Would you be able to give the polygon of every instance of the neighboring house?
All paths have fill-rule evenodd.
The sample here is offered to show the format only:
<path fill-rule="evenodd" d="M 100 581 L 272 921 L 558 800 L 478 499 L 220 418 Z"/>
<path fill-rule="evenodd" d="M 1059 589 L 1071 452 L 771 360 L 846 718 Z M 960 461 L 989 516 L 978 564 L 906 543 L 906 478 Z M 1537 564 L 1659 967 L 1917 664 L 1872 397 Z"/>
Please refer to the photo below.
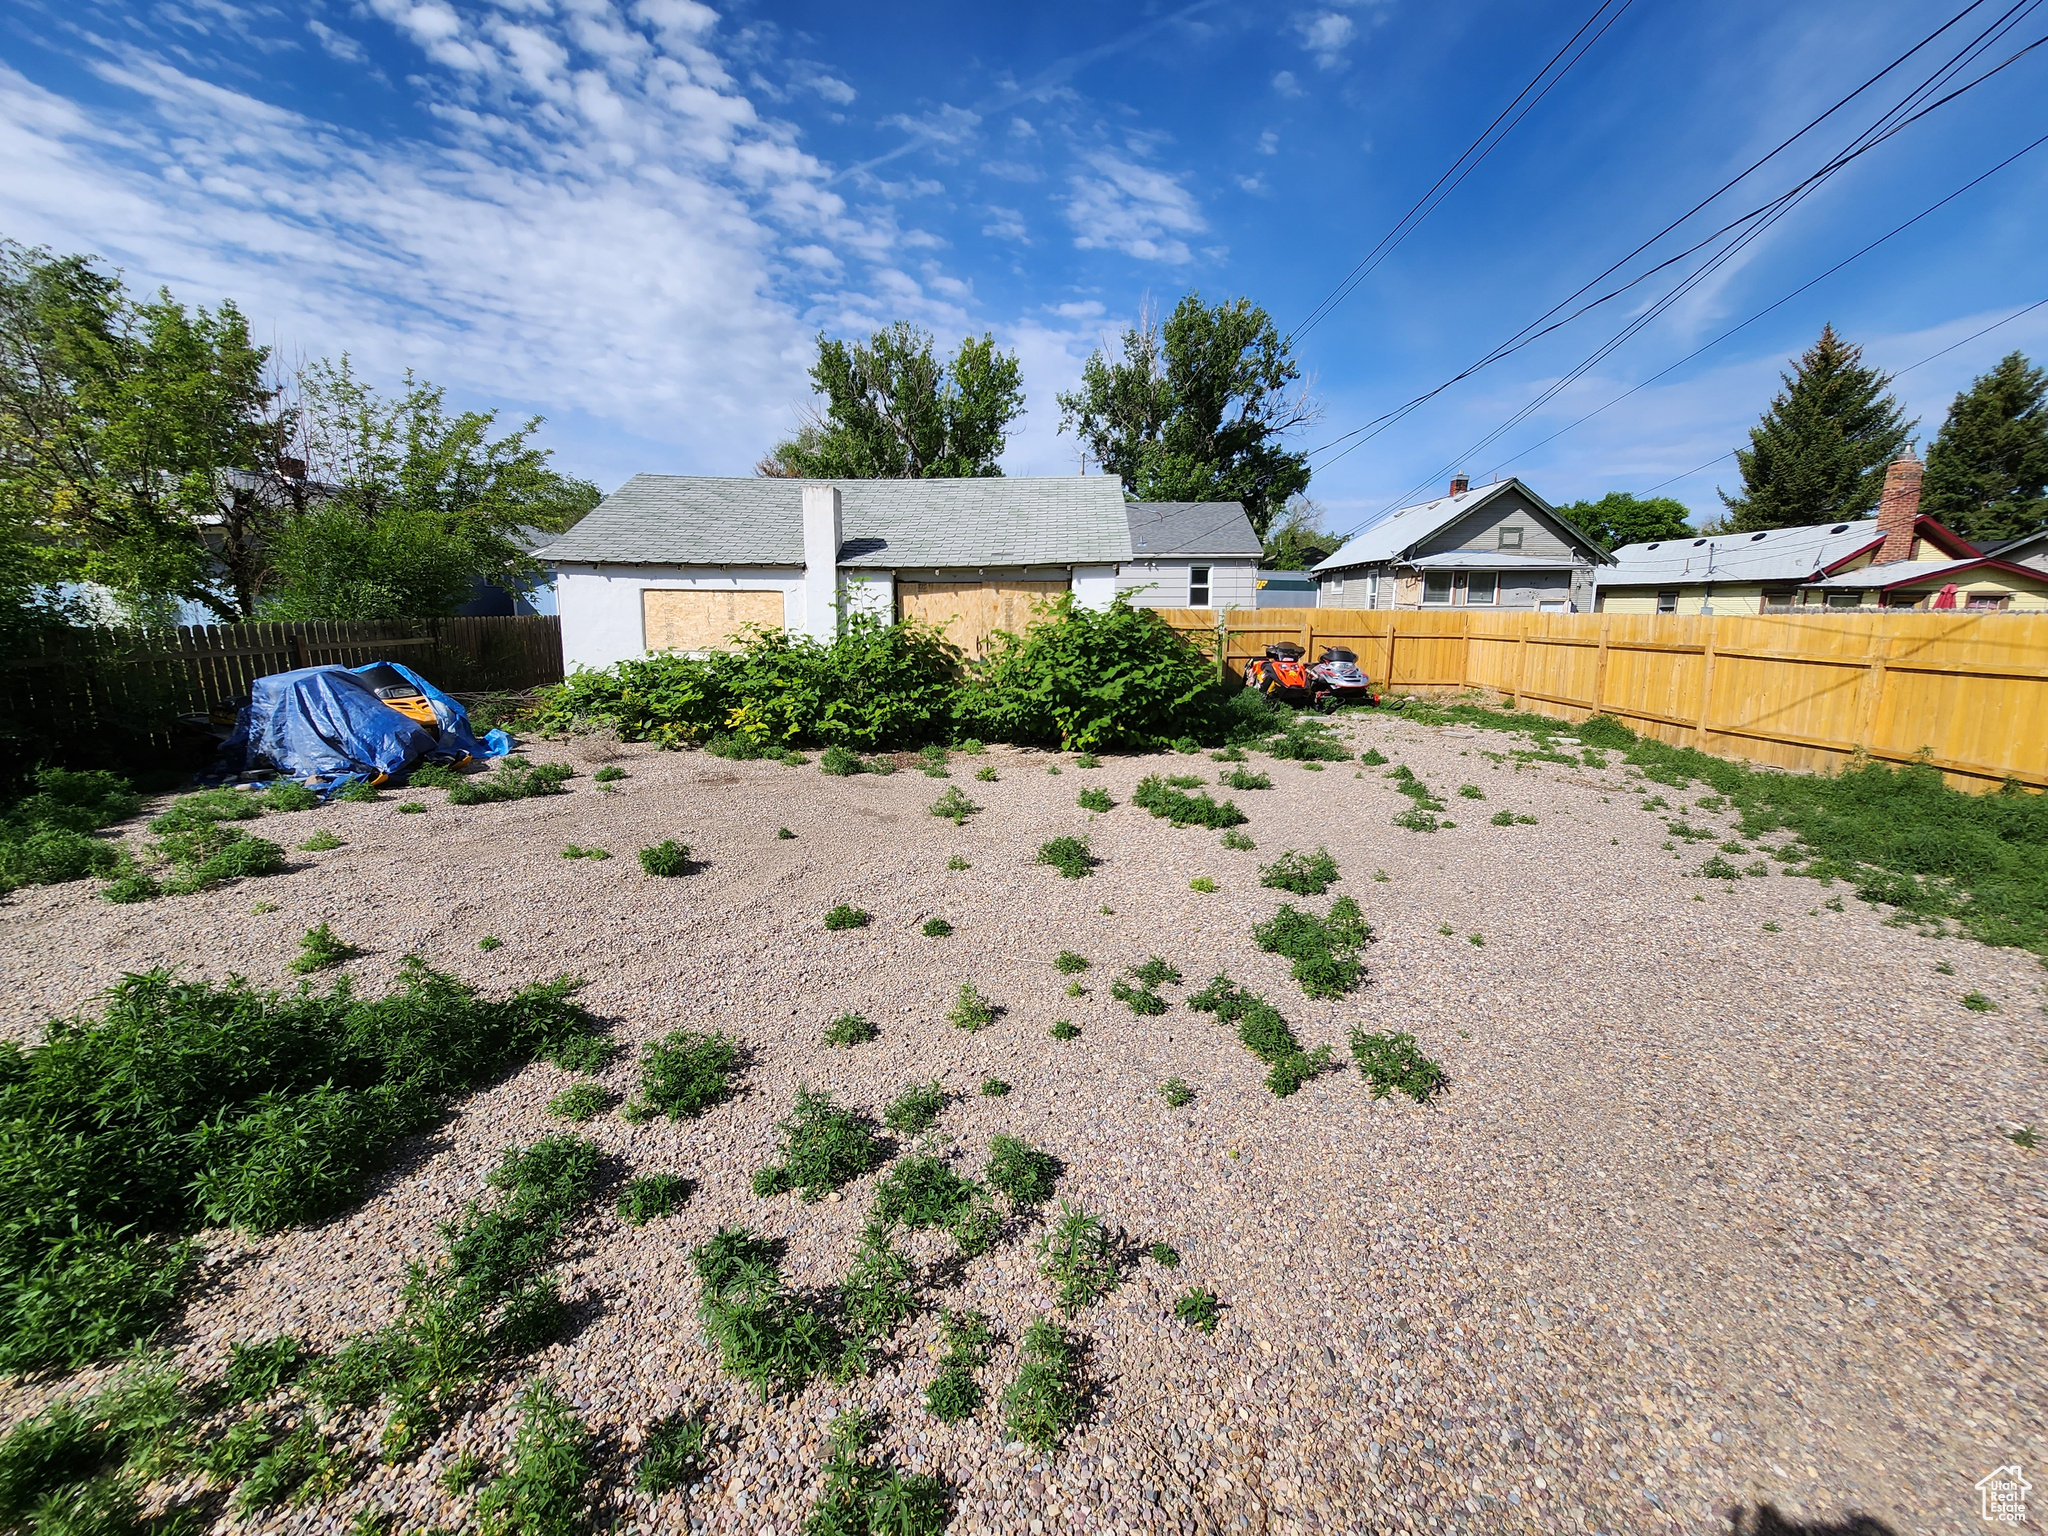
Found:
<path fill-rule="evenodd" d="M 1132 555 L 1117 571 L 1117 588 L 1135 606 L 1178 608 L 1242 608 L 1256 606 L 1258 567 L 1264 551 L 1239 501 L 1201 503 L 1132 501 L 1125 504 Z"/>
<path fill-rule="evenodd" d="M 1274 608 L 1315 608 L 1318 604 L 1318 584 L 1315 575 L 1308 571 L 1260 571 L 1257 578 L 1256 607 L 1261 609 Z"/>
<path fill-rule="evenodd" d="M 554 587 L 555 572 L 543 562 L 543 574 L 531 590 L 509 591 L 479 579 L 475 582 L 470 600 L 455 612 L 458 617 L 499 616 L 554 616 L 557 611 Z M 518 529 L 513 539 L 523 551 L 533 554 L 563 537 L 560 533 L 532 526 Z"/>
<path fill-rule="evenodd" d="M 783 628 L 827 639 L 837 632 L 842 611 L 921 619 L 941 626 L 970 655 L 986 654 L 994 630 L 1024 630 L 1038 606 L 1070 592 L 1081 607 L 1106 608 L 1123 588 L 1142 606 L 1249 605 L 1258 546 L 1238 505 L 1128 504 L 1116 476 L 816 481 L 764 477 L 726 478 L 636 475 L 540 555 L 554 569 L 566 665 L 601 667 L 654 650 L 718 648 L 746 625 Z"/>
<path fill-rule="evenodd" d="M 1594 571 L 1611 560 L 1604 550 L 1517 478 L 1474 489 L 1463 475 L 1453 478 L 1447 496 L 1396 511 L 1358 535 L 1315 567 L 1320 608 L 1474 608 L 1565 612 L 1590 610 L 1594 601 Z"/>
<path fill-rule="evenodd" d="M 1948 586 L 1956 589 L 1943 606 L 1980 610 L 2048 608 L 2048 573 L 1980 555 L 1974 546 L 1919 509 L 1921 465 L 1907 455 L 1889 466 L 1878 517 L 1784 529 L 1693 537 L 1623 546 L 1598 578 L 1601 610 L 1613 612 L 1740 615 L 1826 608 L 1832 610 L 1930 608 Z"/>
<path fill-rule="evenodd" d="M 2026 535 L 1983 547 L 1982 552 L 1985 556 L 2008 563 L 2048 571 L 2048 527 Z"/>

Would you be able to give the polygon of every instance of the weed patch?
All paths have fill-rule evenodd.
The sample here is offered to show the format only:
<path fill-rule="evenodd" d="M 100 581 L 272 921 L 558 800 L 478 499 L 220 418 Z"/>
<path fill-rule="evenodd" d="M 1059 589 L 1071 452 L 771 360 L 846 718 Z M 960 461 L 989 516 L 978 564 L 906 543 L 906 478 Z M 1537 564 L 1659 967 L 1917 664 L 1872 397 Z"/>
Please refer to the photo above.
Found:
<path fill-rule="evenodd" d="M 658 1495 L 687 1487 L 701 1480 L 711 1468 L 710 1424 L 701 1417 L 675 1412 L 649 1426 L 642 1439 L 643 1450 L 634 1470 L 634 1485 L 645 1494 Z"/>
<path fill-rule="evenodd" d="M 952 820 L 956 826 L 963 824 L 968 817 L 978 812 L 980 808 L 959 790 L 957 786 L 952 786 L 931 806 L 930 813 L 936 817 Z"/>
<path fill-rule="evenodd" d="M 1080 808 L 1099 813 L 1111 811 L 1115 806 L 1115 802 L 1106 790 L 1099 788 L 1091 788 L 1082 790 L 1077 798 L 1077 804 Z"/>
<path fill-rule="evenodd" d="M 694 1118 L 731 1095 L 740 1055 L 738 1043 L 720 1031 L 706 1034 L 675 1030 L 642 1050 L 636 1107 L 639 1119 L 663 1114 L 672 1119 Z"/>
<path fill-rule="evenodd" d="M 1200 992 L 1187 998 L 1190 1008 L 1215 1014 L 1221 1022 L 1236 1027 L 1241 1043 L 1269 1067 L 1267 1086 L 1276 1097 L 1290 1096 L 1308 1080 L 1328 1069 L 1331 1053 L 1327 1045 L 1305 1053 L 1282 1015 L 1261 997 L 1246 992 L 1220 973 Z"/>
<path fill-rule="evenodd" d="M 1319 848 L 1313 855 L 1291 850 L 1284 853 L 1271 865 L 1262 866 L 1260 872 L 1262 886 L 1303 895 L 1320 895 L 1325 893 L 1329 886 L 1342 878 L 1335 861 L 1326 848 Z"/>
<path fill-rule="evenodd" d="M 964 1253 L 983 1252 L 1000 1224 L 983 1185 L 961 1177 L 936 1157 L 920 1154 L 899 1159 L 877 1183 L 871 1219 L 886 1226 L 899 1224 L 911 1231 L 942 1227 L 952 1232 Z"/>
<path fill-rule="evenodd" d="M 1064 1041 L 1075 1038 L 1081 1033 L 1080 1029 L 1069 1020 L 1065 1019 L 1058 1019 L 1050 1028 L 1049 1032 L 1053 1038 Z"/>
<path fill-rule="evenodd" d="M 1116 1257 L 1115 1240 L 1105 1224 L 1081 1208 L 1062 1201 L 1059 1216 L 1033 1247 L 1040 1260 L 1040 1272 L 1052 1284 L 1056 1303 L 1070 1320 L 1084 1307 L 1092 1306 L 1115 1289 L 1120 1278 Z"/>
<path fill-rule="evenodd" d="M 814 1092 L 800 1084 L 792 1113 L 778 1124 L 780 1161 L 758 1171 L 753 1182 L 754 1193 L 764 1198 L 796 1189 L 811 1203 L 880 1166 L 887 1154 L 867 1118 L 834 1102 L 830 1092 Z"/>
<path fill-rule="evenodd" d="M 1441 1065 L 1422 1053 L 1412 1033 L 1369 1034 L 1362 1029 L 1354 1029 L 1351 1039 L 1352 1054 L 1375 1099 L 1385 1099 L 1398 1090 L 1417 1103 L 1426 1103 L 1448 1084 L 1448 1077 Z"/>
<path fill-rule="evenodd" d="M 1180 1076 L 1171 1076 L 1162 1084 L 1159 1091 L 1161 1096 L 1170 1107 L 1180 1108 L 1193 1101 L 1195 1093 L 1191 1086 Z"/>
<path fill-rule="evenodd" d="M 1115 1000 L 1125 1003 L 1138 1016 L 1158 1016 L 1166 1013 L 1168 1005 L 1155 989 L 1162 984 L 1178 984 L 1182 978 L 1178 970 L 1154 955 L 1142 965 L 1130 968 L 1129 975 L 1137 984 L 1120 976 L 1111 983 L 1110 994 Z"/>
<path fill-rule="evenodd" d="M 1011 1090 L 1011 1086 L 1007 1081 L 991 1076 L 982 1081 L 980 1091 L 982 1096 L 992 1098 L 1006 1096 Z"/>
<path fill-rule="evenodd" d="M 992 1140 L 984 1176 L 988 1185 L 1004 1195 L 1017 1210 L 1035 1207 L 1051 1197 L 1058 1179 L 1065 1170 L 1057 1158 L 1015 1137 L 997 1134 Z"/>
<path fill-rule="evenodd" d="M 335 936 L 324 922 L 302 934 L 299 954 L 291 964 L 291 969 L 298 974 L 309 974 L 343 964 L 360 953 L 356 947 Z"/>
<path fill-rule="evenodd" d="M 641 848 L 637 854 L 640 864 L 646 876 L 670 878 L 682 876 L 688 873 L 690 848 L 674 839 L 667 839 L 658 844 Z"/>
<path fill-rule="evenodd" d="M 1253 928 L 1253 938 L 1262 950 L 1287 956 L 1292 962 L 1292 974 L 1308 997 L 1333 998 L 1355 990 L 1367 974 L 1357 952 L 1373 937 L 1354 898 L 1339 897 L 1324 918 L 1283 903 L 1272 919 Z"/>
<path fill-rule="evenodd" d="M 899 1468 L 867 1459 L 876 1427 L 868 1416 L 852 1411 L 838 1416 L 831 1428 L 832 1454 L 825 1467 L 824 1485 L 803 1528 L 806 1536 L 866 1536 L 873 1532 L 891 1536 L 939 1536 L 951 1518 L 952 1497 L 948 1485 L 932 1474 L 902 1472 Z"/>
<path fill-rule="evenodd" d="M 511 756 L 503 759 L 491 774 L 467 777 L 449 787 L 446 798 L 451 805 L 464 806 L 507 801 L 565 793 L 565 782 L 576 775 L 567 764 L 529 764 L 522 758 Z"/>
<path fill-rule="evenodd" d="M 935 1079 L 927 1084 L 915 1085 L 902 1091 L 884 1110 L 883 1121 L 890 1129 L 910 1134 L 922 1133 L 933 1125 L 944 1108 L 948 1096 Z"/>
<path fill-rule="evenodd" d="M 1072 879 L 1087 876 L 1099 861 L 1093 857 L 1086 837 L 1062 837 L 1045 842 L 1039 850 L 1034 862 L 1055 867 L 1063 877 Z"/>
<path fill-rule="evenodd" d="M 1076 975 L 1089 969 L 1091 964 L 1084 956 L 1069 950 L 1062 950 L 1054 962 L 1056 970 L 1067 975 Z"/>
<path fill-rule="evenodd" d="M 598 1083 L 580 1082 L 562 1091 L 549 1102 L 548 1111 L 554 1117 L 579 1123 L 592 1119 L 610 1106 L 612 1095 Z"/>
<path fill-rule="evenodd" d="M 694 1191 L 694 1182 L 686 1177 L 669 1174 L 655 1174 L 629 1180 L 620 1194 L 618 1212 L 622 1220 L 635 1227 L 670 1216 L 680 1210 Z"/>
<path fill-rule="evenodd" d="M 1499 810 L 1490 818 L 1491 824 L 1498 826 L 1533 825 L 1538 821 L 1533 815 L 1514 813 L 1506 809 Z"/>
<path fill-rule="evenodd" d="M 1246 791 L 1271 789 L 1272 785 L 1270 777 L 1266 774 L 1239 767 L 1220 777 L 1218 783 L 1235 790 Z"/>
<path fill-rule="evenodd" d="M 947 920 L 941 917 L 934 917 L 927 920 L 922 926 L 921 931 L 925 937 L 938 938 L 951 936 L 955 931 L 953 925 Z"/>
<path fill-rule="evenodd" d="M 1085 1347 L 1080 1337 L 1042 1317 L 1028 1326 L 1022 1346 L 1019 1372 L 1002 1399 L 1005 1432 L 1012 1438 L 1049 1455 L 1081 1416 L 1080 1373 Z"/>
<path fill-rule="evenodd" d="M 871 920 L 870 913 L 842 902 L 824 915 L 824 926 L 827 930 L 840 931 L 868 926 Z"/>
<path fill-rule="evenodd" d="M 842 1013 L 828 1024 L 823 1034 L 824 1042 L 835 1047 L 847 1048 L 876 1039 L 879 1033 L 879 1027 L 859 1013 Z"/>
<path fill-rule="evenodd" d="M 1216 883 L 1211 877 L 1201 876 L 1190 880 L 1189 888 L 1199 893 L 1208 894 L 1214 893 L 1217 889 Z"/>
<path fill-rule="evenodd" d="M 1169 1270 L 1177 1268 L 1182 1260 L 1178 1251 L 1165 1242 L 1155 1242 L 1147 1249 L 1147 1256 L 1155 1263 Z"/>
<path fill-rule="evenodd" d="M 1960 998 L 1961 1006 L 1970 1011 L 1980 1013 L 1997 1011 L 1998 1004 L 1979 991 L 1971 991 Z"/>
<path fill-rule="evenodd" d="M 841 1339 L 832 1319 L 789 1290 L 780 1271 L 781 1245 L 742 1228 L 722 1228 L 691 1252 L 691 1260 L 700 1280 L 699 1316 L 726 1372 L 757 1387 L 764 1400 L 778 1387 L 789 1392 L 801 1390 L 813 1377 L 830 1369 L 841 1354 Z"/>
<path fill-rule="evenodd" d="M 1236 828 L 1224 831 L 1220 842 L 1224 848 L 1236 851 L 1251 851 L 1257 846 L 1251 837 Z"/>
<path fill-rule="evenodd" d="M 329 829 L 319 829 L 298 846 L 300 852 L 318 852 L 327 851 L 344 846 L 343 841 Z"/>
<path fill-rule="evenodd" d="M 561 856 L 566 859 L 580 859 L 600 861 L 609 859 L 610 855 L 607 850 L 597 847 L 586 847 L 570 844 L 562 849 Z"/>
<path fill-rule="evenodd" d="M 486 1536 L 572 1536 L 583 1527 L 591 1502 L 593 1436 L 554 1383 L 542 1379 L 526 1391 L 517 1402 L 521 1420 L 513 1442 L 510 1471 L 481 1490 L 477 1499 L 479 1529 Z"/>
<path fill-rule="evenodd" d="M 1359 758 L 1360 762 L 1367 766 L 1381 766 L 1388 762 L 1387 758 L 1375 748 L 1368 748 L 1361 753 Z"/>
<path fill-rule="evenodd" d="M 1000 1010 L 980 993 L 970 981 L 961 985 L 953 1007 L 949 1012 L 948 1019 L 957 1028 L 971 1032 L 987 1027 L 994 1022 Z"/>
<path fill-rule="evenodd" d="M 1207 1334 L 1214 1334 L 1220 1320 L 1220 1309 L 1218 1298 L 1212 1293 L 1194 1287 L 1177 1299 L 1174 1308 L 1174 1317 Z"/>
<path fill-rule="evenodd" d="M 987 1364 L 991 1355 L 994 1337 L 986 1317 L 976 1312 L 948 1310 L 942 1319 L 946 1349 L 939 1372 L 926 1394 L 926 1410 L 942 1422 L 953 1423 L 973 1416 L 984 1400 L 984 1394 L 973 1373 Z"/>
<path fill-rule="evenodd" d="M 1171 787 L 1157 775 L 1147 775 L 1132 796 L 1133 803 L 1175 826 L 1199 825 L 1215 829 L 1231 828 L 1242 824 L 1249 819 L 1230 801 L 1216 802 L 1206 793 L 1192 795 Z"/>

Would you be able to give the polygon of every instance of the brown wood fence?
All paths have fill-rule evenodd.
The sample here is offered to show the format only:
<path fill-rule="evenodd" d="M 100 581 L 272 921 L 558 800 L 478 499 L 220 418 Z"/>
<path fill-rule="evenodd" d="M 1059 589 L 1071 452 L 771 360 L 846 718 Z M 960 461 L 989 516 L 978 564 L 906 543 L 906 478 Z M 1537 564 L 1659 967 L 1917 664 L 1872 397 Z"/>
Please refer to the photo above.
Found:
<path fill-rule="evenodd" d="M 176 716 L 207 711 L 214 703 L 246 696 L 256 677 L 318 664 L 360 665 L 379 658 L 400 661 L 451 692 L 519 691 L 560 681 L 564 677 L 558 618 L 543 616 L 448 618 L 412 625 L 381 623 L 250 623 L 148 632 L 74 629 L 29 642 L 16 656 L 0 657 L 0 723 L 7 728 L 9 756 L 85 764 L 176 745 Z"/>
<path fill-rule="evenodd" d="M 1272 643 L 1347 644 L 1376 683 L 1396 693 L 1487 689 L 1523 709 L 1573 722 L 1603 712 L 1663 741 L 1782 767 L 1828 770 L 1860 753 L 1881 761 L 1906 762 L 1925 756 L 1959 788 L 1989 789 L 2009 779 L 2048 788 L 2048 615 L 1905 613 L 1705 616 L 1266 609 L 1228 612 L 1222 619 L 1226 664 L 1234 669 Z M 1162 618 L 1213 652 L 1219 616 L 1207 610 L 1160 610 Z"/>

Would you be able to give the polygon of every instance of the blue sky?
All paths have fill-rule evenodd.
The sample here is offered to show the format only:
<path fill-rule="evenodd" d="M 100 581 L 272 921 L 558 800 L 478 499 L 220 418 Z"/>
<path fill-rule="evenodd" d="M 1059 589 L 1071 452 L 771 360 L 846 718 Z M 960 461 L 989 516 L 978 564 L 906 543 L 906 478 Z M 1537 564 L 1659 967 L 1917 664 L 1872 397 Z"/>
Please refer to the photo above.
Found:
<path fill-rule="evenodd" d="M 902 317 L 952 337 L 986 330 L 1022 355 L 1030 411 L 1005 461 L 1011 473 L 1072 472 L 1077 458 L 1052 396 L 1144 305 L 1245 294 L 1294 327 L 1587 18 L 1592 2 L 988 6 L 700 3 L 696 0 L 366 0 L 280 4 L 14 0 L 0 29 L 0 232 L 24 242 L 103 253 L 137 282 L 207 304 L 232 295 L 284 359 L 349 351 L 377 379 L 412 367 L 466 403 L 541 414 L 561 465 L 613 487 L 635 470 L 739 474 L 797 419 L 817 331 L 850 336 Z M 1780 367 L 1830 319 L 1883 367 L 1904 369 L 2048 294 L 2048 147 L 2024 157 L 1929 219 L 1585 424 L 1538 442 L 1679 359 L 2048 131 L 2046 47 L 1862 157 L 1620 349 L 1486 448 L 1474 447 L 1623 325 L 1653 282 L 1457 385 L 1348 455 L 1320 454 L 1311 495 L 1342 532 L 1461 466 L 1479 479 L 1518 473 L 1555 502 L 1667 481 L 1733 447 L 1768 399 Z M 1635 0 L 1500 145 L 1298 348 L 1324 414 L 1299 440 L 1314 448 L 1458 373 L 1960 9 L 1871 1 L 1697 5 Z M 1898 388 L 1930 437 L 1954 391 L 2013 346 L 2048 357 L 2048 308 L 1913 368 Z M 1918 76 L 1903 71 L 1707 211 L 1739 213 L 1806 177 Z M 1726 461 L 1667 488 L 1704 515 L 1734 475 Z M 2041 32 L 2031 18 L 1957 84 Z M 2007 9 L 1981 5 L 1957 39 Z"/>

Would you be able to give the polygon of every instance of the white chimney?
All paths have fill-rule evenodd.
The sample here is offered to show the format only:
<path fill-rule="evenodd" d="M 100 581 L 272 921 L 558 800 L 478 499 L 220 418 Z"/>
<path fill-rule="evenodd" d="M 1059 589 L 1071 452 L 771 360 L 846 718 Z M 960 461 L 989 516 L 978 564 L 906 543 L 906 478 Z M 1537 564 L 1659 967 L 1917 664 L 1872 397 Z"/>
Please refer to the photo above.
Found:
<path fill-rule="evenodd" d="M 806 486 L 801 492 L 805 566 L 804 633 L 829 644 L 838 634 L 838 556 L 842 541 L 841 493 L 836 486 Z"/>

